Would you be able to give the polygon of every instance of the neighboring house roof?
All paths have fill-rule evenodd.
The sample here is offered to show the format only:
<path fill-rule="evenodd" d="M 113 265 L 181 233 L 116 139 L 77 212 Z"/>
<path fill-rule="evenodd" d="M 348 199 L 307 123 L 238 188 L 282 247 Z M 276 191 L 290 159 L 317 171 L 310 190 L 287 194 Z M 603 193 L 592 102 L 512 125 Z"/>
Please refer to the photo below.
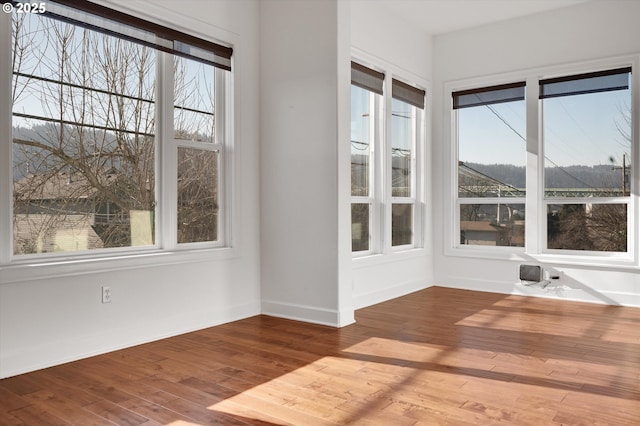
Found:
<path fill-rule="evenodd" d="M 42 253 L 68 251 L 90 250 L 103 247 L 103 243 L 92 227 L 96 216 L 92 214 L 76 215 L 23 214 L 15 214 L 14 219 L 14 236 L 16 243 L 16 254 Z"/>
<path fill-rule="evenodd" d="M 509 245 L 516 246 L 524 246 L 524 221 L 519 220 L 514 222 L 512 227 L 508 228 L 494 224 L 487 221 L 460 221 L 460 231 L 468 232 L 467 236 L 471 236 L 471 239 L 480 239 L 485 240 L 488 238 L 495 242 L 498 238 L 498 232 L 501 238 L 508 237 Z M 480 232 L 485 233 L 483 237 L 479 236 L 483 234 L 470 234 L 474 232 Z"/>
<path fill-rule="evenodd" d="M 485 221 L 460 221 L 460 231 L 473 231 L 494 232 L 498 232 L 497 227 L 489 222 Z"/>

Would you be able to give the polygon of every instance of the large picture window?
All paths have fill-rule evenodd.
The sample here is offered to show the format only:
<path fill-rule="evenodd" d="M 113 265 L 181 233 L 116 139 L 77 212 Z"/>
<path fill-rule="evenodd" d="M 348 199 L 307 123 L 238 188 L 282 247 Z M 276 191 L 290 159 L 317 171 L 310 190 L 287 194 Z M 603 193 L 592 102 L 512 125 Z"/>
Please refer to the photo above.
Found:
<path fill-rule="evenodd" d="M 524 248 L 526 253 L 548 255 L 597 256 L 609 259 L 629 259 L 633 253 L 633 184 L 635 180 L 634 157 L 634 114 L 632 110 L 632 67 L 613 67 L 581 73 L 564 74 L 550 78 L 529 77 L 521 82 L 456 91 L 451 89 L 454 183 L 453 214 L 451 247 L 473 246 L 486 253 L 489 246 L 507 246 Z M 525 221 L 525 211 L 536 219 Z M 535 95 L 527 99 L 526 94 Z"/>
<path fill-rule="evenodd" d="M 225 144 L 225 88 L 230 68 L 231 49 L 88 2 L 57 1 L 45 3 L 46 13 L 12 13 L 12 93 L 8 100 L 11 104 L 13 141 L 12 158 L 0 160 L 13 171 L 13 256 L 104 251 L 108 249 L 171 248 L 184 243 L 204 243 L 209 246 L 224 245 L 223 223 Z"/>

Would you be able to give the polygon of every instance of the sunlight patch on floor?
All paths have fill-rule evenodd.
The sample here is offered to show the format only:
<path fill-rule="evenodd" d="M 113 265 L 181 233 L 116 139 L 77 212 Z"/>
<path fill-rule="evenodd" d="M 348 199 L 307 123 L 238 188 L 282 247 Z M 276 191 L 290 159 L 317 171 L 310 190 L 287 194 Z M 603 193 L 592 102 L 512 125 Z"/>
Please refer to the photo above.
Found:
<path fill-rule="evenodd" d="M 368 401 L 381 391 L 381 382 L 385 383 L 384 388 L 391 389 L 401 385 L 409 379 L 415 377 L 416 370 L 395 365 L 385 365 L 376 369 L 376 362 L 349 358 L 327 356 L 307 365 L 212 405 L 208 409 L 234 416 L 258 420 L 277 425 L 300 424 L 310 425 L 317 424 L 348 424 L 351 418 L 354 401 Z M 353 387 L 354 377 L 361 385 Z"/>
<path fill-rule="evenodd" d="M 346 349 L 342 352 L 360 355 L 363 359 L 367 359 L 372 362 L 399 365 L 411 365 L 418 370 L 432 369 L 430 365 L 438 365 L 454 367 L 468 367 L 472 362 L 474 368 L 490 371 L 496 366 L 492 359 L 496 356 L 495 352 L 479 349 L 459 347 L 453 349 L 449 346 L 427 343 L 409 342 L 383 338 L 370 338 Z"/>
<path fill-rule="evenodd" d="M 575 318 L 571 320 L 571 326 L 567 326 L 567 317 L 563 318 L 559 315 L 560 318 L 556 318 L 546 313 L 520 312 L 514 312 L 506 313 L 500 309 L 484 309 L 455 323 L 458 326 L 462 326 L 515 332 L 538 333 L 565 337 L 583 337 L 585 328 L 586 330 L 595 320 L 580 318 Z M 553 325 L 561 322 L 564 325 L 554 330 Z"/>
<path fill-rule="evenodd" d="M 210 406 L 207 408 L 230 416 L 276 425 L 302 424 L 313 425 L 366 423 L 369 419 L 386 419 L 390 425 L 393 418 L 421 420 L 435 416 L 454 418 L 480 416 L 502 418 L 526 419 L 519 411 L 533 401 L 540 406 L 534 418 L 548 423 L 556 416 L 559 405 L 571 394 L 591 394 L 601 398 L 603 372 L 597 377 L 576 381 L 581 365 L 590 366 L 588 361 L 579 362 L 573 358 L 565 360 L 548 358 L 538 358 L 530 354 L 490 351 L 477 348 L 459 347 L 455 348 L 423 342 L 409 342 L 379 337 L 371 337 L 340 351 L 341 355 L 324 357 Z M 579 385 L 585 381 L 594 387 L 591 391 L 584 391 Z M 460 340 L 464 338 L 471 327 L 461 327 Z M 615 383 L 617 369 L 611 366 L 611 383 Z M 631 402 L 625 400 L 616 402 L 623 408 L 628 409 Z M 503 391 L 494 396 L 490 390 L 499 385 Z"/>
<path fill-rule="evenodd" d="M 234 416 L 266 422 L 271 425 L 312 424 L 315 417 L 326 418 L 331 416 L 334 410 L 330 408 L 335 401 L 324 401 L 336 397 L 323 393 L 322 382 L 327 379 L 318 372 L 323 369 L 330 357 L 326 357 L 244 391 L 236 395 L 209 406 L 207 409 Z M 314 417 L 303 413 L 310 411 L 314 413 Z M 296 411 L 295 407 L 300 407 L 300 411 Z"/>
<path fill-rule="evenodd" d="M 371 337 L 361 342 L 357 343 L 342 351 L 351 354 L 358 354 L 366 356 L 379 357 L 390 359 L 394 359 L 400 362 L 404 361 L 409 362 L 422 362 L 442 356 L 449 349 L 445 346 L 437 345 L 432 345 L 425 343 L 416 343 L 376 337 Z"/>

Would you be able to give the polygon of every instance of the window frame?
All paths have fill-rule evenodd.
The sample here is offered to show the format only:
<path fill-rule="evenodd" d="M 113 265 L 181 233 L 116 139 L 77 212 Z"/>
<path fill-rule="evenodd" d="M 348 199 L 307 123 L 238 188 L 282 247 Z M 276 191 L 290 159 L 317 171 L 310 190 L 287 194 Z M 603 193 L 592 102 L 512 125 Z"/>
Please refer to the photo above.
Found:
<path fill-rule="evenodd" d="M 368 91 L 369 97 L 369 104 L 370 118 L 369 127 L 370 143 L 369 168 L 368 172 L 369 178 L 369 196 L 355 196 L 351 195 L 351 209 L 356 204 L 365 204 L 369 205 L 369 250 L 352 251 L 353 257 L 359 257 L 368 256 L 380 252 L 381 248 L 379 235 L 381 231 L 381 210 L 382 179 L 379 164 L 384 158 L 380 155 L 381 149 L 382 120 L 380 118 L 383 114 L 383 105 L 382 96 L 363 88 L 359 89 Z"/>
<path fill-rule="evenodd" d="M 0 277 L 2 282 L 8 282 L 92 271 L 102 268 L 109 270 L 113 268 L 122 269 L 171 262 L 181 263 L 215 258 L 226 259 L 234 256 L 231 225 L 233 174 L 233 97 L 234 89 L 232 72 L 214 66 L 215 80 L 216 143 L 198 142 L 197 149 L 218 151 L 218 232 L 216 241 L 177 244 L 177 154 L 179 146 L 193 147 L 189 141 L 178 140 L 173 137 L 173 54 L 156 50 L 156 127 L 155 131 L 156 197 L 155 242 L 150 246 L 134 246 L 55 253 L 14 254 L 13 225 L 13 143 L 0 145 L 0 157 L 6 162 L 5 167 L 0 167 L 0 199 L 9 200 L 0 210 L 0 241 L 9 242 L 0 244 Z M 11 93 L 13 71 L 11 67 L 12 43 L 12 14 L 2 14 L 0 18 L 4 37 L 0 37 L 0 56 L 8 66 L 0 66 L 0 83 L 7 93 Z M 6 140 L 12 140 L 12 113 L 11 98 L 0 100 L 0 137 Z M 182 26 L 176 25 L 177 31 L 183 32 L 188 37 L 195 37 L 206 41 L 210 37 L 190 35 Z M 152 15 L 140 13 L 143 18 L 154 20 Z M 48 270 L 43 273 L 39 265 L 47 266 Z M 114 4 L 113 10 L 119 13 L 120 7 Z M 171 72 L 167 73 L 166 67 L 171 67 Z M 236 61 L 231 57 L 231 65 Z M 166 256 L 172 256 L 170 262 Z"/>
<path fill-rule="evenodd" d="M 387 121 L 389 129 L 387 136 L 388 143 L 386 157 L 388 164 L 387 168 L 389 201 L 388 202 L 389 231 L 387 238 L 391 251 L 397 252 L 404 251 L 419 247 L 423 245 L 422 216 L 422 210 L 419 203 L 420 195 L 423 191 L 424 178 L 420 179 L 419 176 L 423 176 L 424 163 L 419 160 L 421 154 L 420 150 L 424 149 L 425 132 L 426 98 L 425 94 L 425 105 L 422 109 L 394 97 L 391 92 L 388 108 Z M 409 105 L 412 114 L 410 126 L 411 150 L 410 168 L 411 176 L 410 182 L 411 192 L 410 196 L 394 196 L 392 184 L 392 164 L 393 160 L 392 133 L 393 113 L 392 106 L 394 99 Z M 393 245 L 393 218 L 392 209 L 395 204 L 404 204 L 412 206 L 412 233 L 411 244 Z M 392 87 L 394 79 L 403 82 L 396 76 L 390 79 Z"/>
<path fill-rule="evenodd" d="M 639 147 L 640 119 L 637 114 L 640 109 L 640 55 L 629 55 L 620 57 L 531 69 L 486 77 L 444 82 L 444 118 L 443 135 L 449 146 L 444 153 L 446 157 L 445 196 L 448 200 L 443 207 L 445 255 L 502 260 L 528 261 L 533 260 L 558 264 L 613 266 L 617 267 L 638 265 L 638 214 L 638 196 L 637 191 L 640 174 L 632 171 L 630 179 L 630 196 L 623 199 L 605 199 L 610 204 L 627 203 L 627 253 L 555 249 L 547 249 L 546 204 L 580 204 L 582 199 L 544 199 L 544 146 L 542 138 L 542 106 L 538 97 L 539 81 L 549 78 L 586 74 L 603 70 L 629 67 L 633 70 L 631 80 L 631 107 L 634 112 L 631 127 L 632 138 L 630 155 L 631 163 L 639 164 L 640 151 Z M 452 92 L 503 84 L 513 81 L 526 81 L 526 119 L 527 125 L 525 218 L 525 248 L 503 247 L 462 246 L 456 242 L 459 237 L 459 213 L 457 171 L 458 146 L 457 123 L 453 109 Z M 596 203 L 602 199 L 590 199 Z"/>
<path fill-rule="evenodd" d="M 352 61 L 377 71 L 384 73 L 383 94 L 378 96 L 380 105 L 376 109 L 378 121 L 372 124 L 376 130 L 374 143 L 376 155 L 372 162 L 374 191 L 372 191 L 373 199 L 371 214 L 376 217 L 371 221 L 370 250 L 366 251 L 352 252 L 352 258 L 357 259 L 375 258 L 380 255 L 404 255 L 424 248 L 425 234 L 426 230 L 425 223 L 432 217 L 424 207 L 427 202 L 427 181 L 426 166 L 428 158 L 429 134 L 426 129 L 429 122 L 430 89 L 428 83 L 420 78 L 390 64 L 382 63 L 376 58 L 368 58 L 363 52 L 352 53 Z M 393 79 L 407 84 L 425 91 L 423 110 L 412 106 L 415 111 L 412 129 L 414 148 L 412 152 L 412 197 L 392 197 L 391 171 L 392 163 L 392 146 L 391 142 L 392 130 L 391 120 L 392 116 L 392 91 Z M 411 204 L 413 208 L 412 226 L 413 232 L 411 244 L 392 246 L 392 208 L 393 204 Z M 351 203 L 361 199 L 360 197 L 351 197 Z"/>
<path fill-rule="evenodd" d="M 545 177 L 546 173 L 545 160 L 544 119 L 544 100 L 540 94 L 538 98 L 540 158 L 541 165 L 539 171 L 541 184 L 540 188 L 541 210 L 540 236 L 541 240 L 540 253 L 549 255 L 599 258 L 606 259 L 632 259 L 635 249 L 633 236 L 637 221 L 634 217 L 633 193 L 635 193 L 637 174 L 631 168 L 629 183 L 629 196 L 593 197 L 578 196 L 572 197 L 551 197 L 546 195 Z M 572 204 L 583 205 L 593 204 L 602 205 L 627 205 L 627 252 L 613 252 L 586 250 L 564 249 L 549 248 L 547 214 L 549 205 L 574 205 Z M 630 68 L 632 82 L 634 78 L 633 68 L 639 73 L 640 69 L 630 63 L 623 67 L 609 67 L 593 69 L 582 72 L 574 72 L 554 74 L 550 76 L 545 76 L 538 79 L 539 94 L 542 92 L 542 81 L 557 78 L 564 79 L 571 79 L 575 77 L 582 77 L 586 74 L 601 74 L 617 68 Z M 633 127 L 638 120 L 631 112 L 631 126 L 630 157 L 635 160 L 637 148 L 637 133 L 633 131 Z M 630 92 L 631 100 L 630 105 L 633 111 L 637 111 L 634 105 L 635 91 L 631 82 Z"/>
<path fill-rule="evenodd" d="M 527 213 L 527 200 L 529 176 L 525 176 L 525 196 L 519 197 L 459 197 L 459 190 L 459 117 L 453 106 L 453 93 L 459 92 L 494 89 L 501 86 L 508 87 L 516 87 L 523 79 L 507 80 L 491 80 L 490 84 L 482 85 L 478 86 L 474 85 L 450 91 L 451 106 L 450 108 L 451 120 L 451 133 L 452 137 L 451 141 L 453 153 L 452 190 L 454 200 L 453 215 L 454 236 L 452 240 L 452 245 L 454 249 L 472 252 L 476 250 L 491 250 L 497 253 L 505 253 L 513 251 L 518 252 L 524 252 L 527 244 L 526 226 L 528 216 L 525 212 L 525 227 L 524 246 L 485 246 L 474 244 L 463 244 L 460 242 L 461 228 L 461 220 L 460 211 L 463 205 L 490 205 L 523 204 Z M 526 111 L 526 104 L 528 97 L 526 81 L 525 83 L 525 113 Z M 526 161 L 527 148 L 526 145 L 523 151 L 523 156 Z"/>

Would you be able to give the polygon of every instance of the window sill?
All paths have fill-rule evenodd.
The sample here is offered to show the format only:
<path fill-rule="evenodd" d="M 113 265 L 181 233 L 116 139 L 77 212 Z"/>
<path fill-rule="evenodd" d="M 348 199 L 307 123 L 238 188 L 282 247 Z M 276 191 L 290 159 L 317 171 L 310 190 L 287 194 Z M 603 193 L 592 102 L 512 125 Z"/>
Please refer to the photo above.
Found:
<path fill-rule="evenodd" d="M 424 257 L 428 255 L 426 248 L 412 248 L 401 251 L 392 251 L 388 253 L 375 253 L 368 255 L 353 257 L 352 262 L 353 268 L 364 268 L 376 265 Z"/>
<path fill-rule="evenodd" d="M 166 251 L 160 250 L 135 253 L 119 253 L 113 256 L 57 259 L 49 259 L 45 261 L 31 259 L 22 261 L 15 261 L 11 264 L 0 266 L 0 285 L 10 283 L 48 279 L 125 270 L 208 261 L 216 261 L 230 259 L 236 256 L 236 250 L 232 248 L 210 248 L 208 249 L 199 249 Z"/>
<path fill-rule="evenodd" d="M 596 254 L 576 254 L 546 253 L 532 254 L 528 253 L 522 248 L 508 248 L 510 247 L 488 249 L 484 250 L 473 247 L 465 247 L 461 248 L 449 248 L 445 253 L 446 256 L 455 257 L 505 261 L 537 263 L 551 265 L 584 267 L 604 269 L 631 270 L 639 270 L 638 262 L 631 255 L 619 256 L 603 256 Z"/>
<path fill-rule="evenodd" d="M 621 269 L 638 270 L 638 263 L 630 256 L 610 256 L 588 255 L 574 255 L 550 254 L 546 254 L 529 255 L 529 257 L 541 263 L 559 265 L 587 267 L 602 269 Z"/>

